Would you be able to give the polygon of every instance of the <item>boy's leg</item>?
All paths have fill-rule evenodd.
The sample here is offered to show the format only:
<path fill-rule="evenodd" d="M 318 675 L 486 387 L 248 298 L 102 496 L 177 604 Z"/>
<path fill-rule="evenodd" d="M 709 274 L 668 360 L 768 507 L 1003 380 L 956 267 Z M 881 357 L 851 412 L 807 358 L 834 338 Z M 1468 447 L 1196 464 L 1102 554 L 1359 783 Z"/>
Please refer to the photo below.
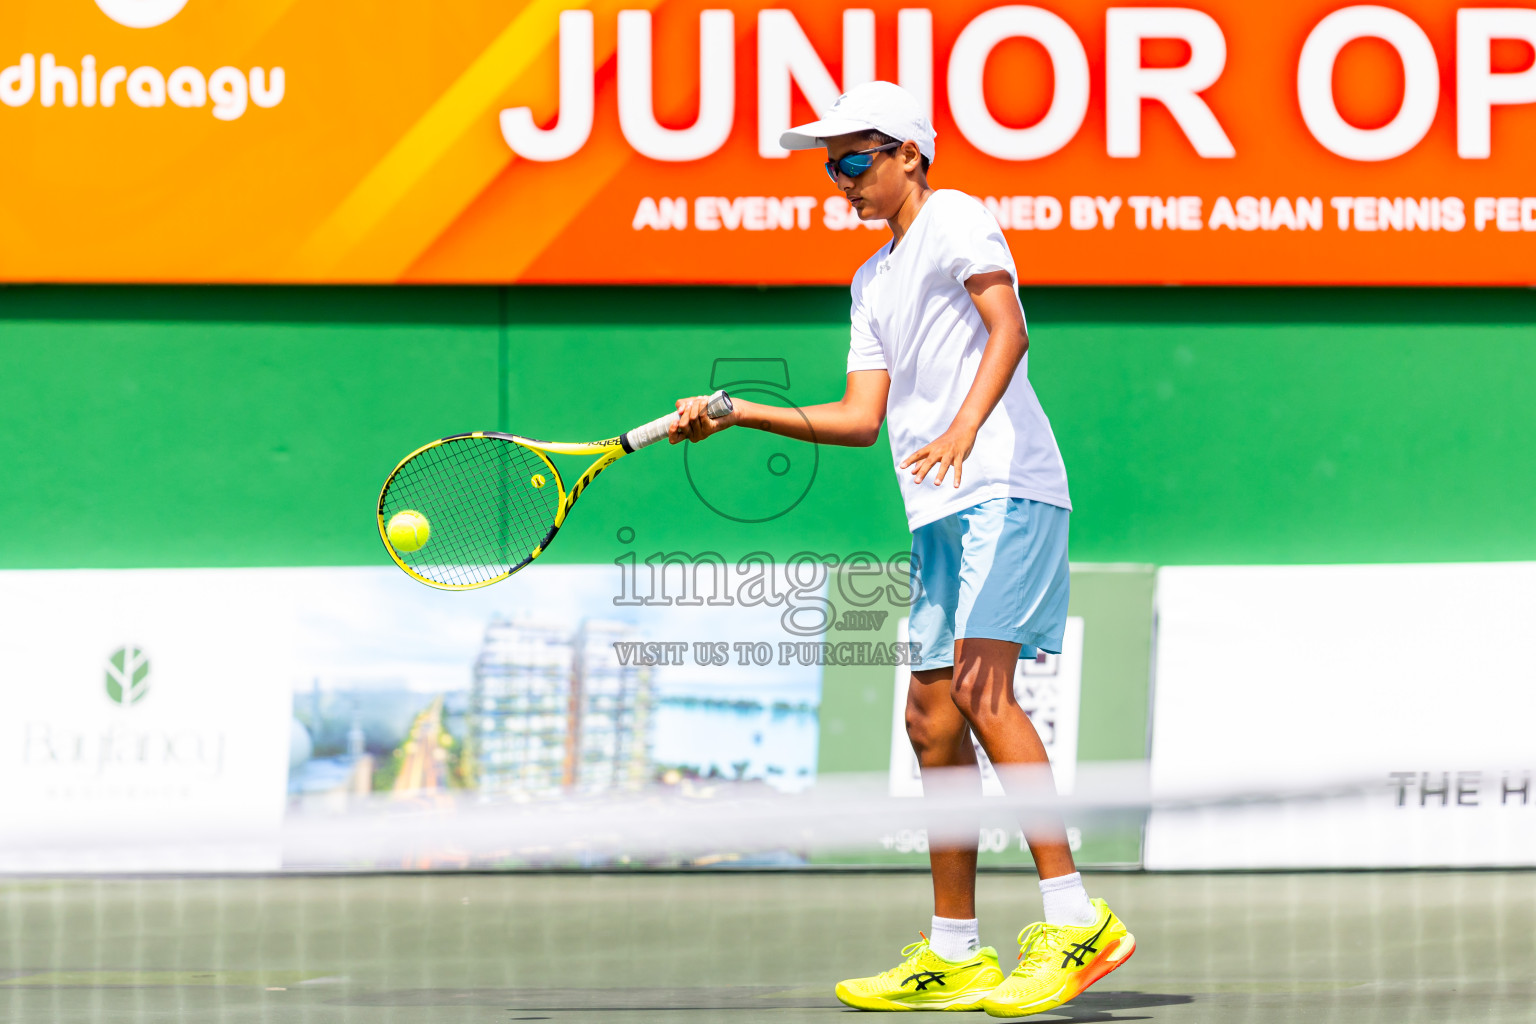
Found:
<path fill-rule="evenodd" d="M 872 977 L 852 979 L 839 983 L 834 992 L 843 1004 L 866 1010 L 975 1010 L 1005 980 L 994 948 L 980 946 L 975 927 L 975 880 L 977 849 L 974 841 L 966 848 L 929 847 L 934 886 L 936 932 L 902 950 L 907 960 L 897 968 Z M 968 725 L 950 697 L 952 669 L 945 667 L 914 671 L 910 684 L 906 712 L 907 729 L 922 768 L 925 798 L 934 799 L 961 792 L 971 799 L 982 789 Z"/>
<path fill-rule="evenodd" d="M 976 734 L 993 765 L 1005 792 L 1013 796 L 1055 796 L 1047 753 L 1033 725 L 1016 700 L 1013 683 L 1021 644 L 993 639 L 971 638 L 956 640 L 954 674 L 950 690 L 952 702 Z M 1076 869 L 1061 818 L 1047 813 L 1031 813 L 1021 824 L 1041 880 L 1072 874 Z"/>
<path fill-rule="evenodd" d="M 1102 899 L 1089 902 L 1078 878 L 1060 816 L 1047 811 L 1029 811 L 1021 823 L 1042 881 L 1047 921 L 1030 926 L 1020 933 L 1020 961 L 1008 978 L 981 1003 L 991 1016 L 1020 1017 L 1043 1013 L 1069 1001 L 1126 961 L 1135 949 L 1135 940 Z M 1040 797 L 1044 807 L 1055 794 L 1046 752 L 1031 722 L 1015 701 L 1013 684 L 1020 644 L 992 639 L 970 638 L 956 641 L 956 666 L 951 691 L 954 702 L 975 731 L 1008 794 Z M 1052 921 L 1052 900 L 1070 896 L 1056 907 L 1069 924 Z"/>
<path fill-rule="evenodd" d="M 947 667 L 913 672 L 910 684 L 905 716 L 906 728 L 922 772 L 925 799 L 943 799 L 947 794 L 972 799 L 981 792 L 981 779 L 967 721 L 951 697 L 953 668 Z M 978 848 L 974 842 L 963 847 L 939 847 L 930 843 L 929 852 L 934 891 L 934 914 L 939 917 L 965 920 L 975 918 L 975 889 Z"/>
<path fill-rule="evenodd" d="M 1020 932 L 1020 959 L 1010 975 L 982 1001 L 981 1007 L 994 1016 L 1016 1017 L 1045 1012 L 1068 1001 L 1126 961 L 1134 949 L 1135 940 L 1102 900 L 1090 900 L 1074 865 L 1063 822 L 1054 808 L 1055 788 L 1043 743 L 1015 698 L 1014 683 L 1023 644 L 1060 652 L 1071 585 L 1067 552 L 1068 510 L 1023 499 L 990 499 L 956 515 L 964 529 L 951 643 L 955 654 L 949 696 L 992 762 L 1005 793 L 1030 800 L 1021 822 L 1040 876 L 1045 919 Z"/>

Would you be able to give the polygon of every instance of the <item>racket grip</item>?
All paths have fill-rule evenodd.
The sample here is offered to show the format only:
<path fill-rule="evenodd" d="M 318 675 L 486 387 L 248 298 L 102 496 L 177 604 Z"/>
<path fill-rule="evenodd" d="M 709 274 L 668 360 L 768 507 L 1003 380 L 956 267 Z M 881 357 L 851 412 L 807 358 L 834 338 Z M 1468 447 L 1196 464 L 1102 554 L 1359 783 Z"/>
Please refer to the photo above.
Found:
<path fill-rule="evenodd" d="M 679 413 L 673 412 L 634 429 L 625 434 L 621 439 L 623 447 L 628 451 L 632 452 L 666 438 L 671 429 L 679 419 Z M 730 413 L 733 407 L 729 396 L 722 390 L 710 396 L 706 409 L 708 416 L 712 419 L 717 419 Z"/>

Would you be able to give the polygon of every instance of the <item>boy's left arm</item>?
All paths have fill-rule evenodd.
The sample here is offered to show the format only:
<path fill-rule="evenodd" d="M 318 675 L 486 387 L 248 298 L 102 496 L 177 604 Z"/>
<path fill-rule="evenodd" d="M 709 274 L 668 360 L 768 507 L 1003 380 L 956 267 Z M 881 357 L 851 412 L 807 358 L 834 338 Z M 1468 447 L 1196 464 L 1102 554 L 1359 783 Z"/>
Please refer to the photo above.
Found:
<path fill-rule="evenodd" d="M 1007 271 L 994 271 L 975 275 L 966 281 L 966 287 L 988 331 L 988 339 L 976 377 L 952 424 L 941 436 L 910 455 L 903 461 L 902 468 L 910 468 L 916 481 L 921 483 L 931 469 L 937 468 L 935 487 L 941 483 L 950 467 L 954 472 L 954 486 L 960 486 L 962 465 L 971 452 L 977 433 L 1002 397 L 1028 348 L 1028 338 L 1015 286 Z"/>

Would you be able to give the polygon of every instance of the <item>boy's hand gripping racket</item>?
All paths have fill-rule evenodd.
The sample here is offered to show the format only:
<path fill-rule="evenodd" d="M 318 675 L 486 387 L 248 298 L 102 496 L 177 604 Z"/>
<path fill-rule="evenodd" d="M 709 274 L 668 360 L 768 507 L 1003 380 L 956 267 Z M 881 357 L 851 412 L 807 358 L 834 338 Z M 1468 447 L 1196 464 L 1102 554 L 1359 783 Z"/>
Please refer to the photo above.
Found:
<path fill-rule="evenodd" d="M 398 566 L 417 580 L 440 589 L 461 590 L 493 585 L 523 568 L 545 551 L 580 495 L 600 472 L 625 455 L 666 438 L 679 416 L 675 411 L 614 438 L 588 443 L 545 442 L 511 434 L 480 432 L 451 436 L 428 444 L 407 456 L 386 479 L 377 503 L 378 528 L 388 553 Z M 597 456 L 568 491 L 548 454 Z M 707 413 L 714 420 L 733 411 L 727 393 L 718 391 L 708 399 Z"/>

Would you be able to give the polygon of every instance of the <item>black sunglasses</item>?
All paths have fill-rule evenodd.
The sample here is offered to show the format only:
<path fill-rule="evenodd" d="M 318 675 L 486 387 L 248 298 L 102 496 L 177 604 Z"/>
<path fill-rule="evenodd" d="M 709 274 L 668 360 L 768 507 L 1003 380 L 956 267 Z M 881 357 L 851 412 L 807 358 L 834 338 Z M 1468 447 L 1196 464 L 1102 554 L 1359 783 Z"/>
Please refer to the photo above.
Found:
<path fill-rule="evenodd" d="M 856 178 L 869 170 L 874 161 L 874 154 L 899 148 L 903 142 L 892 142 L 877 147 L 845 155 L 835 160 L 827 160 L 824 166 L 829 176 L 836 184 L 838 171 L 850 178 Z"/>

